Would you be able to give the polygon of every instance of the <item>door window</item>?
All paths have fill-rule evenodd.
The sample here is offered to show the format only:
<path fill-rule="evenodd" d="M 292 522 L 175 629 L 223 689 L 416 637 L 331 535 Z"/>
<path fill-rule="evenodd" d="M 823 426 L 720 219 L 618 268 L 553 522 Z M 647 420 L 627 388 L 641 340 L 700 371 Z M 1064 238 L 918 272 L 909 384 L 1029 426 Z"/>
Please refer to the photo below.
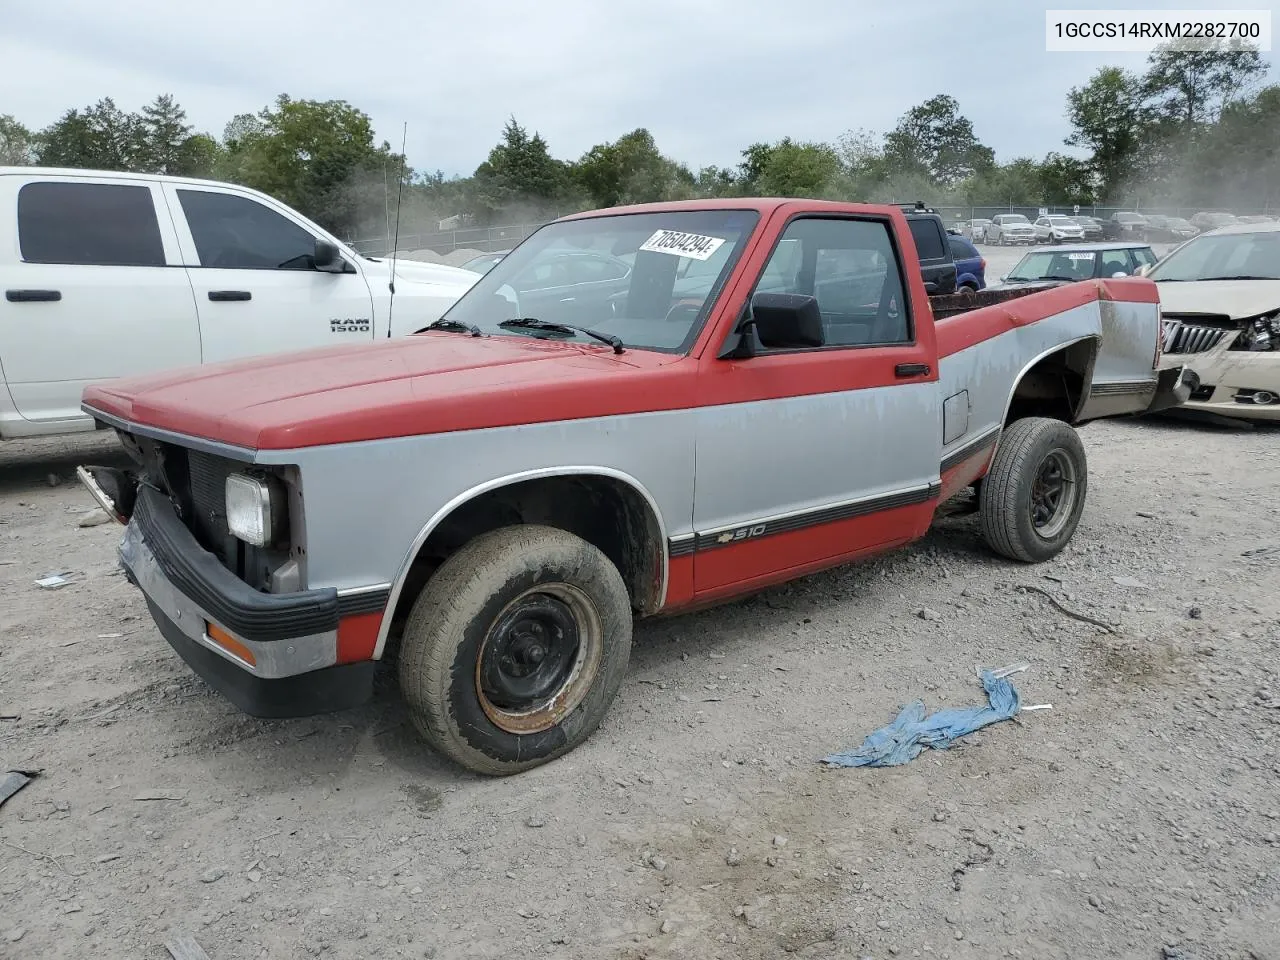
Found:
<path fill-rule="evenodd" d="M 314 269 L 315 238 L 310 232 L 262 204 L 247 197 L 209 191 L 178 189 L 177 193 L 191 232 L 201 266 L 237 269 Z"/>
<path fill-rule="evenodd" d="M 19 191 L 17 209 L 20 248 L 23 261 L 30 263 L 126 266 L 165 266 L 166 260 L 151 189 L 146 185 L 69 182 L 26 183 Z"/>
<path fill-rule="evenodd" d="M 932 219 L 914 219 L 908 221 L 910 229 L 914 239 L 918 255 L 921 260 L 945 259 L 942 237 L 937 222 Z"/>
<path fill-rule="evenodd" d="M 1133 270 L 1127 250 L 1112 250 L 1104 253 L 1101 259 L 1100 276 L 1106 278 L 1111 277 L 1114 273 L 1121 272 L 1131 274 Z"/>
<path fill-rule="evenodd" d="M 816 298 L 824 321 L 826 348 L 910 342 L 912 338 L 909 312 L 906 308 L 901 270 L 891 242 L 888 223 L 878 220 L 801 218 L 791 222 L 762 272 L 758 292 L 803 294 Z"/>
<path fill-rule="evenodd" d="M 1158 261 L 1152 249 L 1143 247 L 1145 248 L 1136 248 L 1131 251 L 1137 266 L 1151 265 Z"/>

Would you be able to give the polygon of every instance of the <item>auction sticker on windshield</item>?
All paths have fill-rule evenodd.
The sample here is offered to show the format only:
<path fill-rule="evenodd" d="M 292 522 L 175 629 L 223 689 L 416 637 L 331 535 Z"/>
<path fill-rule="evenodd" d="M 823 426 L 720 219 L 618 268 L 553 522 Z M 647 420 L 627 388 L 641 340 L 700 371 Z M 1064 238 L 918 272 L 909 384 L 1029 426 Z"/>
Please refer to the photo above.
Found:
<path fill-rule="evenodd" d="M 1068 259 L 1072 261 L 1090 261 L 1096 258 L 1094 252 L 1074 252 L 1067 255 Z"/>
<path fill-rule="evenodd" d="M 721 238 L 669 230 L 658 230 L 638 249 L 642 251 L 664 253 L 704 261 L 710 258 L 725 241 Z"/>

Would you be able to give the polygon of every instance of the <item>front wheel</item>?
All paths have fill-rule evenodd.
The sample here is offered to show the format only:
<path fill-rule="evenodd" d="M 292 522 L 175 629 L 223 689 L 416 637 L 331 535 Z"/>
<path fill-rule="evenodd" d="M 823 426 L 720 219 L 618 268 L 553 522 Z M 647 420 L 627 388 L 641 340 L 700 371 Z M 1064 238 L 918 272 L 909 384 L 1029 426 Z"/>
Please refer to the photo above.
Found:
<path fill-rule="evenodd" d="M 1049 418 L 1026 418 L 1015 421 L 1005 429 L 989 472 L 981 486 L 980 520 L 983 537 L 994 551 L 1008 558 L 1025 562 L 1043 562 L 1058 554 L 1072 538 L 1082 515 L 1087 489 L 1087 463 L 1084 448 L 1075 430 L 1068 424 Z"/>
<path fill-rule="evenodd" d="M 597 729 L 622 684 L 630 653 L 632 621 L 628 592 L 617 568 L 599 549 L 567 531 L 537 525 L 502 528 L 476 538 L 450 557 L 428 582 L 413 607 L 405 627 L 400 660 L 400 684 L 416 727 L 437 750 L 471 771 L 491 775 L 513 774 L 544 763 L 577 747 Z"/>

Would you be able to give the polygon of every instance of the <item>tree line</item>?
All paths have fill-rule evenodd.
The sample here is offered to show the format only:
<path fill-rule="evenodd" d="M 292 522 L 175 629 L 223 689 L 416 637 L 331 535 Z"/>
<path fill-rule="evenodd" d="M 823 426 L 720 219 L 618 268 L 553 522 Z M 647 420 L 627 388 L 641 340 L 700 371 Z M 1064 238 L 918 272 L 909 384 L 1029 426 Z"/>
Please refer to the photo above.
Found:
<path fill-rule="evenodd" d="M 830 142 L 784 139 L 747 145 L 736 165 L 693 168 L 663 153 L 647 128 L 636 129 L 568 160 L 555 157 L 544 137 L 511 118 L 486 158 L 469 177 L 409 169 L 385 141 L 377 143 L 369 116 L 346 101 L 295 100 L 284 94 L 262 110 L 233 117 L 219 136 L 194 130 L 172 95 L 161 95 L 136 113 L 124 111 L 110 98 L 67 111 L 45 130 L 30 131 L 12 117 L 0 113 L 0 165 L 28 164 L 166 173 L 233 181 L 270 193 L 342 236 L 377 236 L 393 228 L 391 208 L 403 182 L 402 230 L 433 230 L 441 220 L 483 225 L 539 219 L 576 210 L 658 200 L 760 195 L 987 206 L 1013 204 L 1272 208 L 1280 206 L 1280 85 L 1266 83 L 1268 66 L 1255 48 L 1225 41 L 1212 50 L 1185 51 L 1159 47 L 1141 72 L 1106 66 L 1066 95 L 1065 116 L 1071 130 L 1063 142 L 1085 156 L 1056 151 L 997 162 L 953 97 L 943 92 L 907 110 L 887 133 L 852 128 Z"/>

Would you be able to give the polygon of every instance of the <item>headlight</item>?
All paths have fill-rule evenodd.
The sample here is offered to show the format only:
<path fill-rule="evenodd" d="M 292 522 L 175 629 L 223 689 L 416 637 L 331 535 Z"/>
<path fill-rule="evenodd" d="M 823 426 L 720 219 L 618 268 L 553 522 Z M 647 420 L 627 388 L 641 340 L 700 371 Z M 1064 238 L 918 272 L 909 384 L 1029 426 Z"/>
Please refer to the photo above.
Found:
<path fill-rule="evenodd" d="M 243 474 L 232 474 L 226 478 L 225 489 L 226 511 L 228 528 L 232 535 L 249 544 L 261 547 L 275 539 L 275 527 L 282 514 L 282 494 L 276 484 Z"/>

